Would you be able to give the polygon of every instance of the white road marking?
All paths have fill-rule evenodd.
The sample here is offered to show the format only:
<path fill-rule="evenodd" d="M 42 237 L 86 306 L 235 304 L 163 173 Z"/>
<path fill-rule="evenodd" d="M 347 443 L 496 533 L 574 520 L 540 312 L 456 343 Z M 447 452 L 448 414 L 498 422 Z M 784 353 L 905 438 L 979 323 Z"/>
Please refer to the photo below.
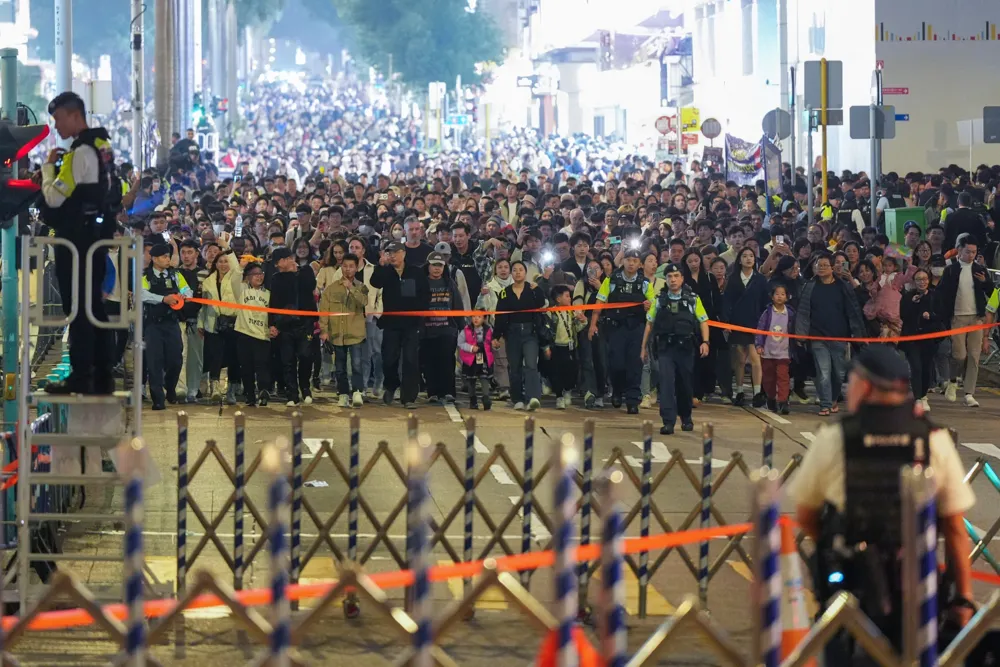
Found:
<path fill-rule="evenodd" d="M 1000 448 L 999 448 L 991 443 L 972 443 L 963 441 L 959 443 L 965 447 L 985 455 L 1000 459 Z"/>
<path fill-rule="evenodd" d="M 531 536 L 534 541 L 538 543 L 546 543 L 553 538 L 551 534 L 542 522 L 534 515 L 531 524 Z M 521 501 L 521 496 L 509 496 L 512 505 L 516 505 Z M 523 506 L 517 512 L 519 518 L 523 516 Z"/>
<path fill-rule="evenodd" d="M 665 443 L 654 441 L 651 448 L 652 458 L 652 463 L 667 463 L 670 459 L 670 453 Z M 644 442 L 640 441 L 633 441 L 632 444 L 642 451 Z"/>
<path fill-rule="evenodd" d="M 815 439 L 815 435 L 811 432 L 800 432 L 801 436 L 810 442 L 813 442 Z"/>
<path fill-rule="evenodd" d="M 489 448 L 482 442 L 478 436 L 474 436 L 474 449 L 477 454 L 489 454 L 490 452 Z M 464 439 L 468 435 L 465 429 L 458 429 Z"/>
<path fill-rule="evenodd" d="M 490 468 L 490 472 L 497 482 L 502 485 L 515 485 L 514 480 L 509 475 L 505 468 L 498 464 L 493 464 Z"/>
<path fill-rule="evenodd" d="M 446 412 L 450 418 L 452 422 L 460 423 L 464 421 L 461 415 L 457 409 L 453 404 L 447 403 L 443 405 Z"/>
<path fill-rule="evenodd" d="M 317 455 L 324 440 L 329 441 L 328 439 L 318 438 L 303 438 L 304 450 L 302 454 L 302 459 L 313 459 Z"/>
<path fill-rule="evenodd" d="M 791 424 L 792 422 L 772 412 L 751 407 L 750 411 L 760 416 L 771 420 L 777 423 L 785 425 Z"/>
<path fill-rule="evenodd" d="M 670 455 L 669 451 L 664 443 L 654 441 L 652 444 L 652 454 L 651 463 L 664 464 L 670 462 Z M 625 459 L 631 467 L 642 468 L 642 458 L 625 455 Z M 712 463 L 713 470 L 726 467 L 729 463 L 725 460 L 713 458 Z M 695 459 L 684 459 L 690 465 L 700 466 L 702 462 L 700 458 Z M 631 443 L 642 451 L 644 444 L 640 441 L 635 441 Z"/>

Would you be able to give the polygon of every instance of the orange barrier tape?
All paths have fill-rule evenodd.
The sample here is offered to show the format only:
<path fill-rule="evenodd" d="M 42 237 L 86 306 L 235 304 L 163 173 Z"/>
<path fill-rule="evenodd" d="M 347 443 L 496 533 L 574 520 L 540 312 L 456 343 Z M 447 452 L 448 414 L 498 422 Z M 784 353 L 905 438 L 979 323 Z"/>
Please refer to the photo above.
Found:
<path fill-rule="evenodd" d="M 586 305 L 555 306 L 517 311 L 455 310 L 402 311 L 380 313 L 387 316 L 428 317 L 470 317 L 476 315 L 494 315 L 520 313 L 588 311 L 617 309 L 641 306 L 641 303 L 597 303 Z M 322 317 L 346 316 L 352 313 L 280 309 L 227 302 L 193 297 L 189 297 L 171 307 L 176 310 L 183 306 L 184 301 L 206 305 L 231 309 L 261 312 L 283 315 Z"/>
<path fill-rule="evenodd" d="M 786 337 L 790 339 L 841 342 L 864 343 L 895 343 L 928 340 L 993 328 L 1000 325 L 1000 321 L 996 323 L 971 325 L 943 331 L 931 333 L 881 338 L 869 337 L 854 338 L 850 337 L 836 337 L 816 336 L 785 333 L 777 333 L 710 320 L 708 320 L 709 326 L 717 328 L 765 336 Z"/>

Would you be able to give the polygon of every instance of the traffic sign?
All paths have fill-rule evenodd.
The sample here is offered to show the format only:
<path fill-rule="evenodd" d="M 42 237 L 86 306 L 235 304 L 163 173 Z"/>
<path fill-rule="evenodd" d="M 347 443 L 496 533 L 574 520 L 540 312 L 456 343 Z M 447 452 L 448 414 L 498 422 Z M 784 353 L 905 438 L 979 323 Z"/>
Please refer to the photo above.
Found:
<path fill-rule="evenodd" d="M 983 142 L 986 144 L 1000 144 L 1000 106 L 989 106 L 983 108 Z"/>
<path fill-rule="evenodd" d="M 826 109 L 841 109 L 843 105 L 843 62 L 830 60 L 826 62 Z M 822 105 L 821 74 L 821 60 L 805 62 L 805 106 L 820 109 Z"/>
<path fill-rule="evenodd" d="M 790 136 L 791 132 L 791 117 L 788 112 L 780 108 L 776 108 L 768 112 L 764 117 L 762 123 L 762 129 L 765 134 L 770 137 L 776 137 L 781 140 Z"/>
<path fill-rule="evenodd" d="M 871 105 L 850 107 L 850 136 L 854 139 L 871 139 Z M 890 105 L 876 107 L 875 122 L 875 139 L 895 139 L 895 107 Z"/>
<path fill-rule="evenodd" d="M 655 122 L 655 127 L 659 133 L 665 135 L 674 130 L 675 116 L 660 116 Z"/>
<path fill-rule="evenodd" d="M 448 114 L 445 124 L 451 126 L 468 126 L 471 122 L 471 115 L 467 114 Z"/>
<path fill-rule="evenodd" d="M 882 90 L 883 95 L 909 95 L 909 87 L 884 87 Z"/>
<path fill-rule="evenodd" d="M 899 113 L 895 114 L 895 121 L 898 122 L 907 122 L 911 119 L 909 114 L 897 114 Z"/>
<path fill-rule="evenodd" d="M 704 121 L 701 126 L 701 132 L 706 138 L 713 139 L 721 135 L 722 131 L 721 123 L 716 118 L 709 118 Z"/>
<path fill-rule="evenodd" d="M 876 63 L 876 69 L 880 70 L 884 69 L 884 60 L 877 60 Z"/>

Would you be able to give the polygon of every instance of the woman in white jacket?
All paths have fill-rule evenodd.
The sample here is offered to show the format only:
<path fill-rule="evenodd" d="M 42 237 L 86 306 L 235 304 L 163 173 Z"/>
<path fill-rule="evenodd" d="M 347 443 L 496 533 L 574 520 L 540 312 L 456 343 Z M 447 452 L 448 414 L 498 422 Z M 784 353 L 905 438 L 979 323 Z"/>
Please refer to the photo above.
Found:
<path fill-rule="evenodd" d="M 236 403 L 235 392 L 240 380 L 240 367 L 237 351 L 238 347 L 236 333 L 237 309 L 220 306 L 205 305 L 200 309 L 198 317 L 198 329 L 205 339 L 205 362 L 210 379 L 211 395 L 213 401 L 221 399 L 220 377 L 222 366 L 228 367 L 228 385 L 226 400 L 231 406 Z M 208 275 L 202 284 L 204 299 L 230 303 L 238 303 L 234 286 L 242 280 L 242 271 L 233 251 L 227 248 L 214 259 Z"/>
<path fill-rule="evenodd" d="M 244 399 L 248 407 L 267 406 L 269 399 L 271 351 L 271 336 L 268 324 L 268 313 L 263 311 L 240 309 L 237 316 L 236 331 Z M 264 287 L 264 271 L 260 264 L 252 262 L 243 265 L 243 280 L 236 283 L 234 271 L 234 295 L 238 304 L 267 308 L 270 301 L 270 291 Z"/>
<path fill-rule="evenodd" d="M 495 261 L 494 268 L 494 277 L 484 284 L 476 304 L 476 309 L 484 309 L 490 311 L 496 310 L 499 294 L 504 288 L 514 283 L 511 274 L 510 260 L 503 258 Z M 497 396 L 499 400 L 506 400 L 509 396 L 509 384 L 508 361 L 505 346 L 494 349 L 494 376 L 499 392 Z M 495 319 L 490 316 L 490 323 Z"/>

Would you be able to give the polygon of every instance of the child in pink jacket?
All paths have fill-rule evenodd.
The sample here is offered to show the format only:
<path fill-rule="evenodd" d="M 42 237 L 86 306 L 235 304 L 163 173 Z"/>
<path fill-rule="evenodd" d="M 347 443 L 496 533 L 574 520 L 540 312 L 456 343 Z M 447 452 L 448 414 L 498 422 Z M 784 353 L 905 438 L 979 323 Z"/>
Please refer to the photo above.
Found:
<path fill-rule="evenodd" d="M 879 281 L 873 283 L 871 290 L 872 297 L 863 308 L 866 318 L 877 320 L 880 326 L 880 337 L 884 338 L 899 336 L 902 328 L 900 313 L 901 292 L 905 284 L 910 281 L 917 270 L 916 265 L 910 265 L 903 274 L 899 272 L 900 258 L 887 254 L 882 259 L 882 275 Z"/>

